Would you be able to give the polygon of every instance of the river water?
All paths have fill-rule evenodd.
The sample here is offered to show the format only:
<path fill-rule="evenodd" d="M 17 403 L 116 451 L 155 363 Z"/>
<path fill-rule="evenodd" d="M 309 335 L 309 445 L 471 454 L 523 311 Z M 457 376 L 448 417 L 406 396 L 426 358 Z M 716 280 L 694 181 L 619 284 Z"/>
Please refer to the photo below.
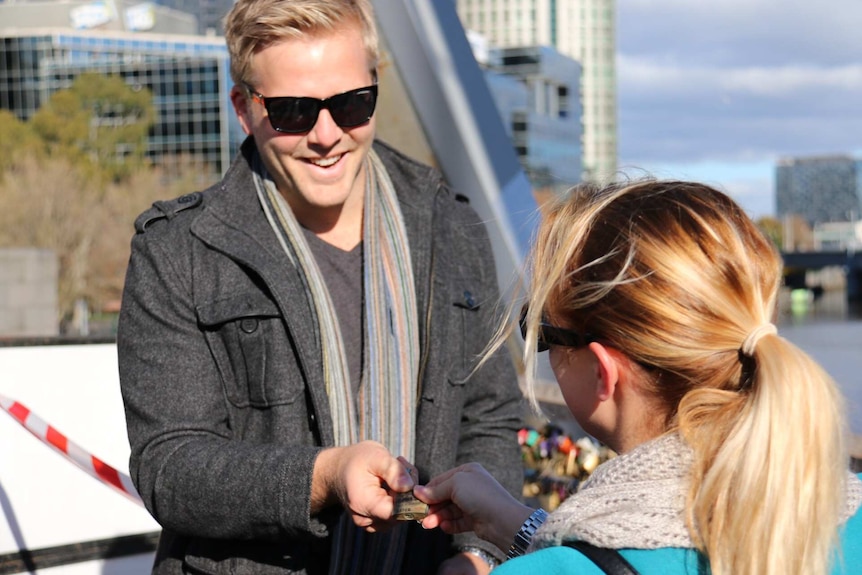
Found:
<path fill-rule="evenodd" d="M 848 310 L 844 291 L 827 291 L 822 297 L 805 306 L 791 307 L 787 301 L 780 308 L 778 323 L 779 334 L 803 349 L 821 364 L 839 385 L 847 400 L 847 409 L 851 430 L 858 436 L 862 436 L 862 318 Z"/>

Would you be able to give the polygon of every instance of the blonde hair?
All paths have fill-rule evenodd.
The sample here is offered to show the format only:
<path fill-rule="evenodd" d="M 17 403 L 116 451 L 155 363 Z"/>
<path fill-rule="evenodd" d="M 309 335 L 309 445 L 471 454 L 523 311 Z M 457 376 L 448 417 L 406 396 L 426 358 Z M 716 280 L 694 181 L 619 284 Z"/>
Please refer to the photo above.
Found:
<path fill-rule="evenodd" d="M 225 36 L 230 58 L 230 71 L 233 82 L 238 85 L 253 84 L 252 71 L 253 59 L 256 52 L 279 42 L 319 33 L 337 31 L 349 25 L 359 24 L 369 63 L 369 69 L 373 74 L 377 68 L 379 60 L 379 38 L 370 1 L 364 0 L 238 0 L 224 19 Z"/>
<path fill-rule="evenodd" d="M 689 530 L 699 550 L 708 557 L 713 575 L 827 573 L 840 515 L 848 460 L 844 445 L 845 423 L 841 397 L 833 381 L 810 357 L 770 329 L 761 329 L 774 318 L 782 266 L 777 250 L 731 198 L 710 187 L 696 183 L 647 179 L 601 187 L 586 185 L 575 188 L 545 213 L 532 254 L 524 359 L 529 390 L 535 376 L 537 327 L 544 311 L 560 326 L 587 332 L 624 353 L 643 375 L 638 384 L 655 400 L 661 429 L 678 431 L 695 452 L 690 493 L 685 508 Z"/>

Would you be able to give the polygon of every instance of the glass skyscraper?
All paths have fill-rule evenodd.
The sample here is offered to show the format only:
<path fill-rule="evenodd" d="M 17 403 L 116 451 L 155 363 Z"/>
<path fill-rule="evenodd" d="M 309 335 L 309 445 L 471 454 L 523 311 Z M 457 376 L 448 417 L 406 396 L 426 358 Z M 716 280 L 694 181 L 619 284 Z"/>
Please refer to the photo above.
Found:
<path fill-rule="evenodd" d="M 465 28 L 475 31 L 486 37 L 493 47 L 552 46 L 561 53 L 580 62 L 582 69 L 580 92 L 583 109 L 583 135 L 584 179 L 602 181 L 615 179 L 617 169 L 617 136 L 616 59 L 616 0 L 457 0 L 457 11 Z"/>
<path fill-rule="evenodd" d="M 812 226 L 828 222 L 853 222 L 862 219 L 862 161 L 846 156 L 823 156 L 825 157 L 782 158 L 776 167 L 776 203 L 778 217 L 796 215 L 802 217 Z"/>
<path fill-rule="evenodd" d="M 511 138 L 517 154 L 534 190 L 558 193 L 582 181 L 583 162 L 581 108 L 578 90 L 581 69 L 579 63 L 549 47 L 492 49 L 486 67 L 486 79 L 507 132 Z"/>

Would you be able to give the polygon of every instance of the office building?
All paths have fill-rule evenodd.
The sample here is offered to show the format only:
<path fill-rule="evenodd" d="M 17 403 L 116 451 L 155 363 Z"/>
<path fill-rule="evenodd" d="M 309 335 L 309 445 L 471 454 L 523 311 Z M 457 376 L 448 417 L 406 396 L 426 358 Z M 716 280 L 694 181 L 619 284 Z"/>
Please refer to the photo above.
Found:
<path fill-rule="evenodd" d="M 147 32 L 162 34 L 194 34 L 198 26 L 194 15 L 147 2 L 124 0 L 25 0 L 5 1 L 0 0 L 0 30 L 7 30 L 37 28 L 68 28 L 80 30 Z"/>
<path fill-rule="evenodd" d="M 815 225 L 812 231 L 814 243 L 814 249 L 817 251 L 845 251 L 849 250 L 858 251 L 862 250 L 862 220 L 842 222 L 826 222 Z"/>
<path fill-rule="evenodd" d="M 614 178 L 617 168 L 617 119 L 615 55 L 615 0 L 457 0 L 457 9 L 464 27 L 482 33 L 494 47 L 516 47 L 541 45 L 554 47 L 561 53 L 580 62 L 582 67 L 580 90 L 583 108 L 583 133 L 584 179 L 602 181 Z"/>
<path fill-rule="evenodd" d="M 197 33 L 204 35 L 223 35 L 223 29 L 222 22 L 224 17 L 233 5 L 235 0 L 154 0 L 157 4 L 196 16 L 197 22 Z"/>
<path fill-rule="evenodd" d="M 534 190 L 558 193 L 581 181 L 583 150 L 581 146 L 581 109 L 578 91 L 581 68 L 578 62 L 561 54 L 551 47 L 534 47 L 491 49 L 486 65 L 486 79 L 507 132 L 511 138 L 517 154 Z"/>
<path fill-rule="evenodd" d="M 852 222 L 862 219 L 862 161 L 846 156 L 823 156 L 825 157 L 782 158 L 776 166 L 775 190 L 776 194 L 776 212 L 779 218 L 796 215 L 801 217 L 811 226 L 828 222 Z"/>
<path fill-rule="evenodd" d="M 69 87 L 77 76 L 87 72 L 118 75 L 134 88 L 148 88 L 153 94 L 156 120 L 148 141 L 148 155 L 155 161 L 178 158 L 204 167 L 208 174 L 219 176 L 226 169 L 243 136 L 231 108 L 228 54 L 223 38 L 196 36 L 197 22 L 193 17 L 153 4 L 106 3 L 98 0 L 94 2 L 26 2 L 0 5 L 0 109 L 11 110 L 19 119 L 26 120 L 57 91 Z"/>

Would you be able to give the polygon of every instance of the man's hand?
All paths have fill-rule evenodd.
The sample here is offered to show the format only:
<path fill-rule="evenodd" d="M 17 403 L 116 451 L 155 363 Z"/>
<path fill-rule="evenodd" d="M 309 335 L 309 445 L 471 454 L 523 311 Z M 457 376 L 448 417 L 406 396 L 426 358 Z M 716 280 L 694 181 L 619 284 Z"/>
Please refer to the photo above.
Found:
<path fill-rule="evenodd" d="M 312 482 L 311 513 L 315 514 L 327 506 L 339 503 L 350 513 L 355 524 L 369 532 L 374 532 L 391 528 L 395 521 L 391 519 L 394 503 L 392 492 L 409 492 L 414 485 L 412 470 L 400 460 L 393 457 L 383 445 L 372 441 L 364 441 L 347 447 L 331 448 L 322 450 L 315 461 Z"/>

